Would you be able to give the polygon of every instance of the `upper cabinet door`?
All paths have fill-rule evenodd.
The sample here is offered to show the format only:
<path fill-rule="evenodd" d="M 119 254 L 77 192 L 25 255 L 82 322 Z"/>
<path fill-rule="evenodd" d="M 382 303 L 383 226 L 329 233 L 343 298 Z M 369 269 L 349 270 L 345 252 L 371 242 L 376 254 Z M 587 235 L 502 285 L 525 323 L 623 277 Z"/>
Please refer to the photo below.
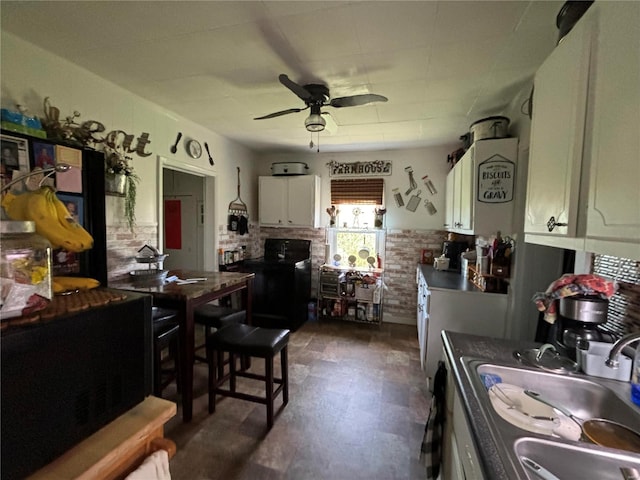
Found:
<path fill-rule="evenodd" d="M 302 175 L 288 178 L 288 224 L 294 226 L 315 226 L 317 211 L 317 204 L 316 199 L 318 198 L 316 184 L 318 177 L 311 175 Z"/>
<path fill-rule="evenodd" d="M 446 178 L 445 189 L 445 219 L 444 228 L 449 229 L 455 228 L 454 227 L 454 173 L 453 168 L 448 174 Z M 456 166 L 453 167 L 455 170 Z"/>
<path fill-rule="evenodd" d="M 529 169 L 525 218 L 525 232 L 575 237 L 577 230 L 578 207 L 588 82 L 589 78 L 589 55 L 590 47 L 588 23 L 579 22 L 556 48 L 539 69 L 535 76 Z"/>
<path fill-rule="evenodd" d="M 259 223 L 262 225 L 269 225 L 278 226 L 286 224 L 287 216 L 286 206 L 287 198 L 286 178 L 262 176 L 259 179 Z"/>
<path fill-rule="evenodd" d="M 475 166 L 474 145 L 469 150 L 465 155 L 461 161 L 459 172 L 460 205 L 459 210 L 459 227 L 463 233 L 473 234 L 474 208 L 473 183 Z M 458 183 L 458 178 L 455 182 Z"/>
<path fill-rule="evenodd" d="M 590 87 L 593 93 L 590 97 L 591 103 L 589 118 L 593 126 L 593 133 L 586 138 L 587 158 L 591 159 L 587 217 L 587 249 L 602 250 L 603 246 L 597 244 L 604 239 L 620 242 L 618 256 L 640 259 L 640 29 L 640 2 L 616 2 L 615 8 L 599 8 L 597 18 L 598 38 L 594 45 L 595 72 Z"/>

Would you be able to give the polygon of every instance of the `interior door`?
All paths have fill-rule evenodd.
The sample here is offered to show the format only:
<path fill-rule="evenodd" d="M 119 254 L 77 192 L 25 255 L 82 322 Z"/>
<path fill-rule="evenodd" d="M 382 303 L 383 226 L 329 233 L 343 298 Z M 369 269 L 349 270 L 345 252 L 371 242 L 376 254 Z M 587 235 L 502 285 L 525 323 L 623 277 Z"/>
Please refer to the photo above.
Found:
<path fill-rule="evenodd" d="M 164 200 L 165 253 L 169 254 L 164 263 L 164 269 L 187 269 L 196 270 L 201 269 L 198 241 L 200 237 L 198 231 L 198 222 L 200 217 L 197 202 L 194 195 L 165 195 Z"/>

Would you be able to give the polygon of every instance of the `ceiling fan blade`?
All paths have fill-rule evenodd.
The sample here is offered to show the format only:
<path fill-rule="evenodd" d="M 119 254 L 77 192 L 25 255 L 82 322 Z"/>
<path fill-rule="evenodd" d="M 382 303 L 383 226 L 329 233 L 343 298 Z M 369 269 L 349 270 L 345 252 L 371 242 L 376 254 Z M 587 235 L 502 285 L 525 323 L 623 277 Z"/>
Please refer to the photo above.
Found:
<path fill-rule="evenodd" d="M 312 99 L 311 93 L 302 86 L 298 84 L 293 81 L 285 74 L 279 74 L 279 81 L 305 102 Z"/>
<path fill-rule="evenodd" d="M 257 120 L 273 118 L 287 114 L 300 112 L 307 109 L 309 107 L 304 107 L 306 108 L 293 108 L 273 113 L 263 116 L 255 118 L 253 120 Z"/>
<path fill-rule="evenodd" d="M 376 102 L 386 102 L 389 100 L 387 98 L 381 95 L 373 94 L 362 94 L 360 95 L 356 95 L 344 97 L 335 98 L 330 101 L 329 105 L 338 108 L 345 107 L 358 106 Z"/>

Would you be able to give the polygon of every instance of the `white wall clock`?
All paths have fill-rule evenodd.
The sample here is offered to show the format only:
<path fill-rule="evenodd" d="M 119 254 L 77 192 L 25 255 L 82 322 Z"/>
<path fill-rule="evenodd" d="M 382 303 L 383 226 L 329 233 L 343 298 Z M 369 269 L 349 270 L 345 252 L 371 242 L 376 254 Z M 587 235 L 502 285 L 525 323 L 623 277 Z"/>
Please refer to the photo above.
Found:
<path fill-rule="evenodd" d="M 188 141 L 186 146 L 188 154 L 193 158 L 196 159 L 201 157 L 202 153 L 202 148 L 200 144 L 197 140 L 192 139 Z"/>

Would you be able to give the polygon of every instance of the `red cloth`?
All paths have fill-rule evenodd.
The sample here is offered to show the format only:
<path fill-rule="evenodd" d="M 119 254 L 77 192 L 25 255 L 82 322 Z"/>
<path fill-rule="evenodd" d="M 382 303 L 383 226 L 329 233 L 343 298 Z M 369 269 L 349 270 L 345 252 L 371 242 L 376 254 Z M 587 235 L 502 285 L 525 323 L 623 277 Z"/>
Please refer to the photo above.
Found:
<path fill-rule="evenodd" d="M 557 300 L 564 297 L 579 295 L 595 295 L 607 299 L 617 292 L 617 285 L 614 281 L 608 280 L 598 275 L 592 274 L 565 274 L 550 285 L 544 293 L 540 292 L 534 295 L 533 299 L 539 311 L 545 312 L 544 319 L 549 323 L 553 324 L 557 316 Z"/>

